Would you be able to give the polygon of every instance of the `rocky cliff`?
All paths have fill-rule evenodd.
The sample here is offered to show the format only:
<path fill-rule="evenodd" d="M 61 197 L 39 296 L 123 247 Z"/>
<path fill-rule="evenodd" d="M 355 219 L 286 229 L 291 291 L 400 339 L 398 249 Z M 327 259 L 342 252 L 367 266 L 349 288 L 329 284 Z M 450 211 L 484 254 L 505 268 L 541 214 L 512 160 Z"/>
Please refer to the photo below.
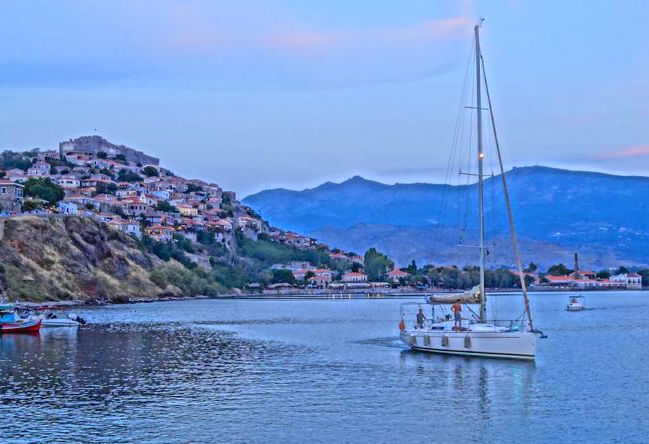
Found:
<path fill-rule="evenodd" d="M 182 273 L 182 266 L 174 262 L 164 263 L 156 257 L 141 250 L 135 240 L 126 235 L 89 218 L 71 217 L 52 217 L 46 218 L 25 216 L 0 220 L 0 286 L 11 300 L 48 301 L 71 299 L 86 301 L 105 301 L 118 302 L 136 298 L 154 298 L 164 296 L 181 295 L 181 289 L 155 278 L 155 269 L 175 267 Z"/>

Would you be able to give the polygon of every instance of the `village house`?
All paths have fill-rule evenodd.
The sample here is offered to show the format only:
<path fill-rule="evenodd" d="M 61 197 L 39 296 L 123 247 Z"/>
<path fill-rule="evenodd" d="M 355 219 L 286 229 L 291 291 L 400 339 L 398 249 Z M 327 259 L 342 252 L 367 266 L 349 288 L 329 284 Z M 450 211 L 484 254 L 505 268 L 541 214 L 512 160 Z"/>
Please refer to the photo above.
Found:
<path fill-rule="evenodd" d="M 639 274 L 635 273 L 624 273 L 616 275 L 610 277 L 610 281 L 616 284 L 617 286 L 629 289 L 642 289 L 642 278 Z"/>
<path fill-rule="evenodd" d="M 91 165 L 93 160 L 93 156 L 83 153 L 70 152 L 65 155 L 65 160 L 70 163 L 79 166 Z"/>
<path fill-rule="evenodd" d="M 58 150 L 46 150 L 44 151 L 38 151 L 36 157 L 38 161 L 44 162 L 48 159 L 59 159 L 60 157 Z"/>
<path fill-rule="evenodd" d="M 173 237 L 174 229 L 171 227 L 159 225 L 154 225 L 145 229 L 146 234 L 155 239 L 159 241 L 170 241 Z"/>
<path fill-rule="evenodd" d="M 24 187 L 22 184 L 16 183 L 6 180 L 0 180 L 0 211 L 21 211 L 23 200 L 23 191 Z"/>
<path fill-rule="evenodd" d="M 198 209 L 188 205 L 177 205 L 176 207 L 180 213 L 184 216 L 189 216 L 189 217 L 198 215 Z"/>
<path fill-rule="evenodd" d="M 144 216 L 146 220 L 147 223 L 153 225 L 159 225 L 165 222 L 165 218 L 164 213 L 156 211 L 148 211 Z"/>
<path fill-rule="evenodd" d="M 319 286 L 323 287 L 327 285 L 332 282 L 333 276 L 333 271 L 326 269 L 316 269 L 311 271 L 314 275 L 308 279 L 309 283 Z"/>
<path fill-rule="evenodd" d="M 85 205 L 90 204 L 91 198 L 91 197 L 82 194 L 76 193 L 71 193 L 73 194 L 66 195 L 63 200 L 65 202 L 70 202 L 76 204 L 78 208 Z"/>
<path fill-rule="evenodd" d="M 348 256 L 342 252 L 338 251 L 337 252 L 333 252 L 329 253 L 329 256 L 331 260 L 347 263 L 351 263 L 352 259 Z"/>
<path fill-rule="evenodd" d="M 388 280 L 394 283 L 400 283 L 401 281 L 406 279 L 412 276 L 408 273 L 398 269 L 395 269 L 387 273 L 387 276 Z"/>
<path fill-rule="evenodd" d="M 57 207 L 59 211 L 59 213 L 63 214 L 72 215 L 77 215 L 78 213 L 78 206 L 75 202 L 67 201 L 62 200 L 58 202 Z"/>
<path fill-rule="evenodd" d="M 127 234 L 132 235 L 138 238 L 142 236 L 140 224 L 135 221 L 119 219 L 120 220 L 113 220 L 107 223 L 111 226 Z"/>
<path fill-rule="evenodd" d="M 308 248 L 311 244 L 311 239 L 305 236 L 299 235 L 293 232 L 287 232 L 285 235 L 285 243 L 296 247 L 301 249 Z"/>
<path fill-rule="evenodd" d="M 124 214 L 131 216 L 137 216 L 148 213 L 152 208 L 144 202 L 137 198 L 127 198 L 120 202 L 119 202 L 123 210 Z"/>
<path fill-rule="evenodd" d="M 49 176 L 51 169 L 51 165 L 46 162 L 35 162 L 27 171 L 27 176 L 32 177 L 36 177 Z"/>
<path fill-rule="evenodd" d="M 79 188 L 81 185 L 81 181 L 77 178 L 74 177 L 70 175 L 66 175 L 66 176 L 61 177 L 56 180 L 57 185 L 58 185 L 65 189 L 66 188 Z"/>
<path fill-rule="evenodd" d="M 366 283 L 368 279 L 366 274 L 357 272 L 349 272 L 342 275 L 341 282 L 348 283 Z"/>

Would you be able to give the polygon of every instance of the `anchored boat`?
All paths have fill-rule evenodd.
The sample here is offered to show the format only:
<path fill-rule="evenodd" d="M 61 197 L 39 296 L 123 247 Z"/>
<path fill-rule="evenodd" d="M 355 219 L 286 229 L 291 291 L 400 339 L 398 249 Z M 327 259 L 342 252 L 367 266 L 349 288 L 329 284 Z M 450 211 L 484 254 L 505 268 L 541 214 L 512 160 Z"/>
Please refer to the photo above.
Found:
<path fill-rule="evenodd" d="M 0 334 L 15 333 L 35 333 L 39 332 L 41 325 L 41 320 L 34 317 L 22 318 L 16 314 L 15 307 L 11 304 L 2 303 L 4 304 L 0 304 Z"/>
<path fill-rule="evenodd" d="M 468 292 L 460 293 L 433 295 L 424 302 L 432 308 L 428 317 L 423 310 L 423 304 L 407 303 L 401 305 L 400 339 L 413 350 L 449 354 L 533 360 L 536 356 L 537 338 L 544 335 L 534 328 L 522 264 L 520 256 L 503 163 L 496 130 L 487 81 L 484 71 L 484 62 L 480 47 L 480 30 L 482 20 L 474 27 L 475 43 L 475 80 L 476 104 L 467 108 L 475 109 L 477 129 L 476 135 L 478 171 L 477 175 L 479 227 L 479 284 Z M 485 287 L 485 230 L 483 153 L 482 116 L 483 107 L 481 87 L 484 83 L 494 142 L 498 157 L 498 161 L 509 225 L 509 230 L 523 296 L 524 310 L 519 318 L 511 320 L 488 320 Z M 407 325 L 405 309 L 414 304 L 420 308 L 412 325 Z M 456 315 L 452 317 L 447 308 L 452 304 Z M 479 307 L 477 312 L 473 311 L 472 304 Z"/>
<path fill-rule="evenodd" d="M 580 295 L 573 295 L 569 297 L 569 301 L 567 307 L 566 305 L 566 310 L 569 311 L 582 311 L 587 309 L 585 302 L 584 297 Z"/>

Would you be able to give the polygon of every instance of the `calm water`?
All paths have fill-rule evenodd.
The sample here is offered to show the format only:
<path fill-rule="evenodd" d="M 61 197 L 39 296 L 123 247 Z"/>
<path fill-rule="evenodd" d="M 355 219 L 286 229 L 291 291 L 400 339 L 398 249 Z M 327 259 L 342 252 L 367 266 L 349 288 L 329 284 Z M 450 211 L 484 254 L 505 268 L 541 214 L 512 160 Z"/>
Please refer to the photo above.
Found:
<path fill-rule="evenodd" d="M 564 312 L 567 296 L 558 294 L 532 296 L 537 323 L 550 337 L 540 341 L 536 363 L 439 356 L 406 351 L 397 338 L 399 300 L 275 301 L 204 300 L 131 305 L 75 310 L 93 324 L 78 331 L 48 330 L 37 336 L 3 336 L 0 340 L 0 440 L 4 442 L 42 441 L 145 442 L 305 442 L 425 442 L 447 440 L 462 442 L 492 442 L 603 441 L 646 442 L 649 425 L 649 293 L 635 292 L 586 294 L 590 311 L 575 313 Z M 514 317 L 521 311 L 518 297 L 491 297 L 491 313 L 499 318 Z"/>

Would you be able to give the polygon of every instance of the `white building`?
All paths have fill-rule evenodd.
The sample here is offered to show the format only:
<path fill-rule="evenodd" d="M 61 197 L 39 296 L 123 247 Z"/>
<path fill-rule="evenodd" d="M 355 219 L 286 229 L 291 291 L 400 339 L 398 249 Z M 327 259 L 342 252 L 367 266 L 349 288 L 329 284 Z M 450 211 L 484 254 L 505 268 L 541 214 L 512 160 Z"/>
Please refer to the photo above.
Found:
<path fill-rule="evenodd" d="M 57 205 L 58 209 L 61 214 L 76 215 L 78 214 L 78 206 L 75 202 L 67 201 L 59 201 Z"/>
<path fill-rule="evenodd" d="M 362 283 L 367 282 L 367 275 L 363 273 L 353 272 L 349 272 L 342 275 L 341 281 L 347 283 Z"/>
<path fill-rule="evenodd" d="M 623 274 L 615 275 L 610 277 L 610 281 L 622 287 L 630 289 L 638 289 L 642 288 L 642 277 L 636 273 Z"/>
<path fill-rule="evenodd" d="M 51 166 L 48 162 L 35 162 L 27 171 L 27 175 L 31 177 L 35 177 L 46 176 L 50 174 Z"/>

